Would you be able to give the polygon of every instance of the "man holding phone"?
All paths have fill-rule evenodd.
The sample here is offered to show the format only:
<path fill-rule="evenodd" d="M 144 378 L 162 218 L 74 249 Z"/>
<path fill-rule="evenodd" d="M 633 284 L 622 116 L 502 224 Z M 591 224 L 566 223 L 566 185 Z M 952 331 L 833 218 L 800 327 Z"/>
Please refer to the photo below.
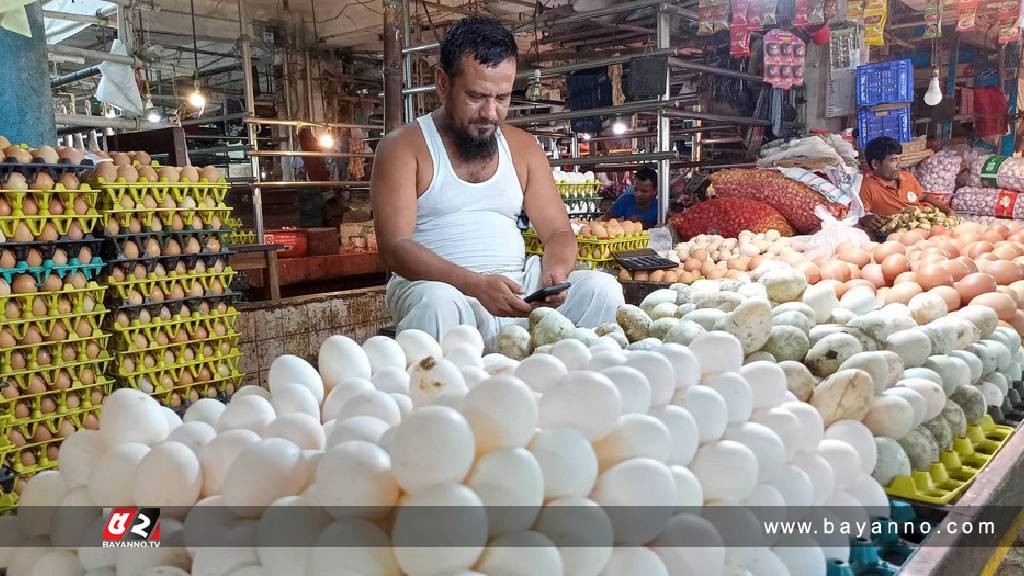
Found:
<path fill-rule="evenodd" d="M 439 339 L 452 327 L 462 324 L 477 326 L 489 346 L 502 325 L 523 321 L 536 306 L 554 306 L 577 325 L 590 328 L 611 320 L 623 300 L 622 288 L 610 273 L 575 270 L 577 243 L 544 152 L 531 135 L 504 123 L 511 100 L 518 52 L 514 37 L 498 21 L 471 16 L 452 25 L 441 43 L 441 63 L 434 76 L 443 107 L 388 135 L 377 148 L 371 186 L 378 245 L 382 259 L 396 273 L 388 283 L 386 302 L 399 330 L 417 328 Z M 524 242 L 516 223 L 524 208 L 544 245 L 544 257 L 526 259 Z M 524 298 L 538 289 L 568 283 L 572 288 L 531 303 Z"/>

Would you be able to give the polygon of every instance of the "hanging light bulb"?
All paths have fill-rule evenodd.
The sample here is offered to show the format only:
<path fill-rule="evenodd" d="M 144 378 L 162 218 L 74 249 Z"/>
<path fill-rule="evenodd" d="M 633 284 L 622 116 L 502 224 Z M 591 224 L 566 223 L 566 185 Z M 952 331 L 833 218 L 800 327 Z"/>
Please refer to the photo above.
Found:
<path fill-rule="evenodd" d="M 613 135 L 620 136 L 625 134 L 627 130 L 627 126 L 620 118 L 616 118 L 615 122 L 613 124 L 612 129 Z"/>
<path fill-rule="evenodd" d="M 104 112 L 104 116 L 107 118 L 113 118 L 116 116 L 116 112 L 114 108 L 109 106 L 105 108 Z"/>
<path fill-rule="evenodd" d="M 163 118 L 162 113 L 154 105 L 151 96 L 147 95 L 146 101 L 144 105 L 146 118 L 148 122 L 155 124 L 159 123 Z"/>
<path fill-rule="evenodd" d="M 530 101 L 535 102 L 543 99 L 544 93 L 544 88 L 540 80 L 541 76 L 541 69 L 535 69 L 525 94 L 526 99 Z"/>
<path fill-rule="evenodd" d="M 581 139 L 584 141 L 590 141 L 592 136 L 591 135 L 590 133 L 582 133 L 581 135 Z"/>
<path fill-rule="evenodd" d="M 931 80 L 930 80 L 928 89 L 924 97 L 924 102 L 930 106 L 934 106 L 941 102 L 943 97 L 940 86 L 939 77 L 939 72 L 938 68 L 933 68 Z"/>
<path fill-rule="evenodd" d="M 188 103 L 191 107 L 199 109 L 203 109 L 206 104 L 206 98 L 199 89 L 198 84 L 188 96 Z"/>
<path fill-rule="evenodd" d="M 318 138 L 318 143 L 321 149 L 331 149 L 334 147 L 335 141 L 333 136 L 329 130 L 320 134 Z"/>

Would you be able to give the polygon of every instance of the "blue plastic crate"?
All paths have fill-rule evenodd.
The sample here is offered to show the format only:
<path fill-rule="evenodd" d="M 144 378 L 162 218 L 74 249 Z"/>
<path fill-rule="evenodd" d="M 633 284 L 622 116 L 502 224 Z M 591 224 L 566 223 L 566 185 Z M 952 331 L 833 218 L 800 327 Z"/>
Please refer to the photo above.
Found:
<path fill-rule="evenodd" d="M 912 137 L 909 108 L 900 108 L 900 109 L 881 111 L 873 111 L 869 109 L 861 109 L 858 113 L 859 144 L 862 150 L 872 139 L 882 136 L 888 136 L 896 139 L 903 143 L 911 141 Z"/>
<path fill-rule="evenodd" d="M 911 59 L 901 59 L 858 66 L 856 77 L 856 101 L 858 106 L 870 106 L 880 104 L 893 103 L 912 102 L 914 98 L 914 68 Z"/>

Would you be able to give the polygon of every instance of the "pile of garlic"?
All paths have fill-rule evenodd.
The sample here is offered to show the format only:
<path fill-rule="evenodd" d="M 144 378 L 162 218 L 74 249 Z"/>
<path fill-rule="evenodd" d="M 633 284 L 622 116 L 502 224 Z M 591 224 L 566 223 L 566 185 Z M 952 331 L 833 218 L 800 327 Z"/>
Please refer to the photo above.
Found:
<path fill-rule="evenodd" d="M 744 362 L 744 344 L 729 332 L 713 331 L 698 335 L 686 346 L 666 342 L 625 351 L 616 337 L 562 338 L 520 361 L 498 353 L 486 354 L 478 331 L 459 326 L 438 343 L 421 331 L 406 330 L 394 340 L 375 336 L 361 346 L 342 336 L 329 337 L 320 350 L 317 369 L 294 355 L 277 357 L 269 371 L 269 388 L 244 386 L 226 406 L 204 398 L 188 408 L 183 420 L 142 393 L 122 388 L 106 399 L 99 429 L 76 432 L 64 442 L 58 470 L 40 473 L 24 488 L 19 516 L 0 519 L 23 536 L 17 549 L 0 549 L 0 561 L 10 576 L 41 574 L 131 575 L 136 576 L 326 574 L 442 575 L 718 575 L 743 573 L 824 576 L 827 558 L 848 558 L 847 541 L 819 544 L 803 536 L 781 541 L 764 537 L 753 510 L 789 510 L 794 521 L 811 506 L 840 506 L 850 522 L 888 513 L 886 495 L 871 475 L 870 433 L 856 421 L 838 421 L 826 427 L 817 411 L 787 391 L 786 371 L 771 362 Z M 415 506 L 515 507 L 517 514 L 478 517 L 456 547 L 415 547 L 391 545 L 415 526 Z M 160 506 L 161 548 L 117 549 L 95 547 L 105 519 L 97 506 Z M 745 513 L 743 533 L 761 544 L 727 547 L 713 524 L 699 514 L 700 507 L 725 505 Z M 275 547 L 267 538 L 296 507 L 306 512 L 286 526 L 311 547 Z M 565 318 L 548 309 L 531 318 L 535 330 L 564 322 Z M 586 526 L 566 523 L 566 506 L 589 511 Z M 212 545 L 202 525 L 214 514 L 221 526 Z M 584 530 L 601 538 L 589 546 L 573 545 L 573 536 Z M 340 540 L 366 542 L 370 547 L 312 546 Z M 393 515 L 373 513 L 398 506 Z M 74 546 L 84 536 L 93 546 Z"/>

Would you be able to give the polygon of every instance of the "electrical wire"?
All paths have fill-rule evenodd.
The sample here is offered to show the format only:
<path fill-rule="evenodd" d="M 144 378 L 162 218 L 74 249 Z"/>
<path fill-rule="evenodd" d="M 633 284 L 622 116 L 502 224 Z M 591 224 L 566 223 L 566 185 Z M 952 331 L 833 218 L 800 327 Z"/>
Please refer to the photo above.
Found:
<path fill-rule="evenodd" d="M 197 75 L 199 69 L 197 40 L 196 23 L 195 15 L 194 0 L 190 0 L 190 6 L 194 53 L 194 68 Z"/>

